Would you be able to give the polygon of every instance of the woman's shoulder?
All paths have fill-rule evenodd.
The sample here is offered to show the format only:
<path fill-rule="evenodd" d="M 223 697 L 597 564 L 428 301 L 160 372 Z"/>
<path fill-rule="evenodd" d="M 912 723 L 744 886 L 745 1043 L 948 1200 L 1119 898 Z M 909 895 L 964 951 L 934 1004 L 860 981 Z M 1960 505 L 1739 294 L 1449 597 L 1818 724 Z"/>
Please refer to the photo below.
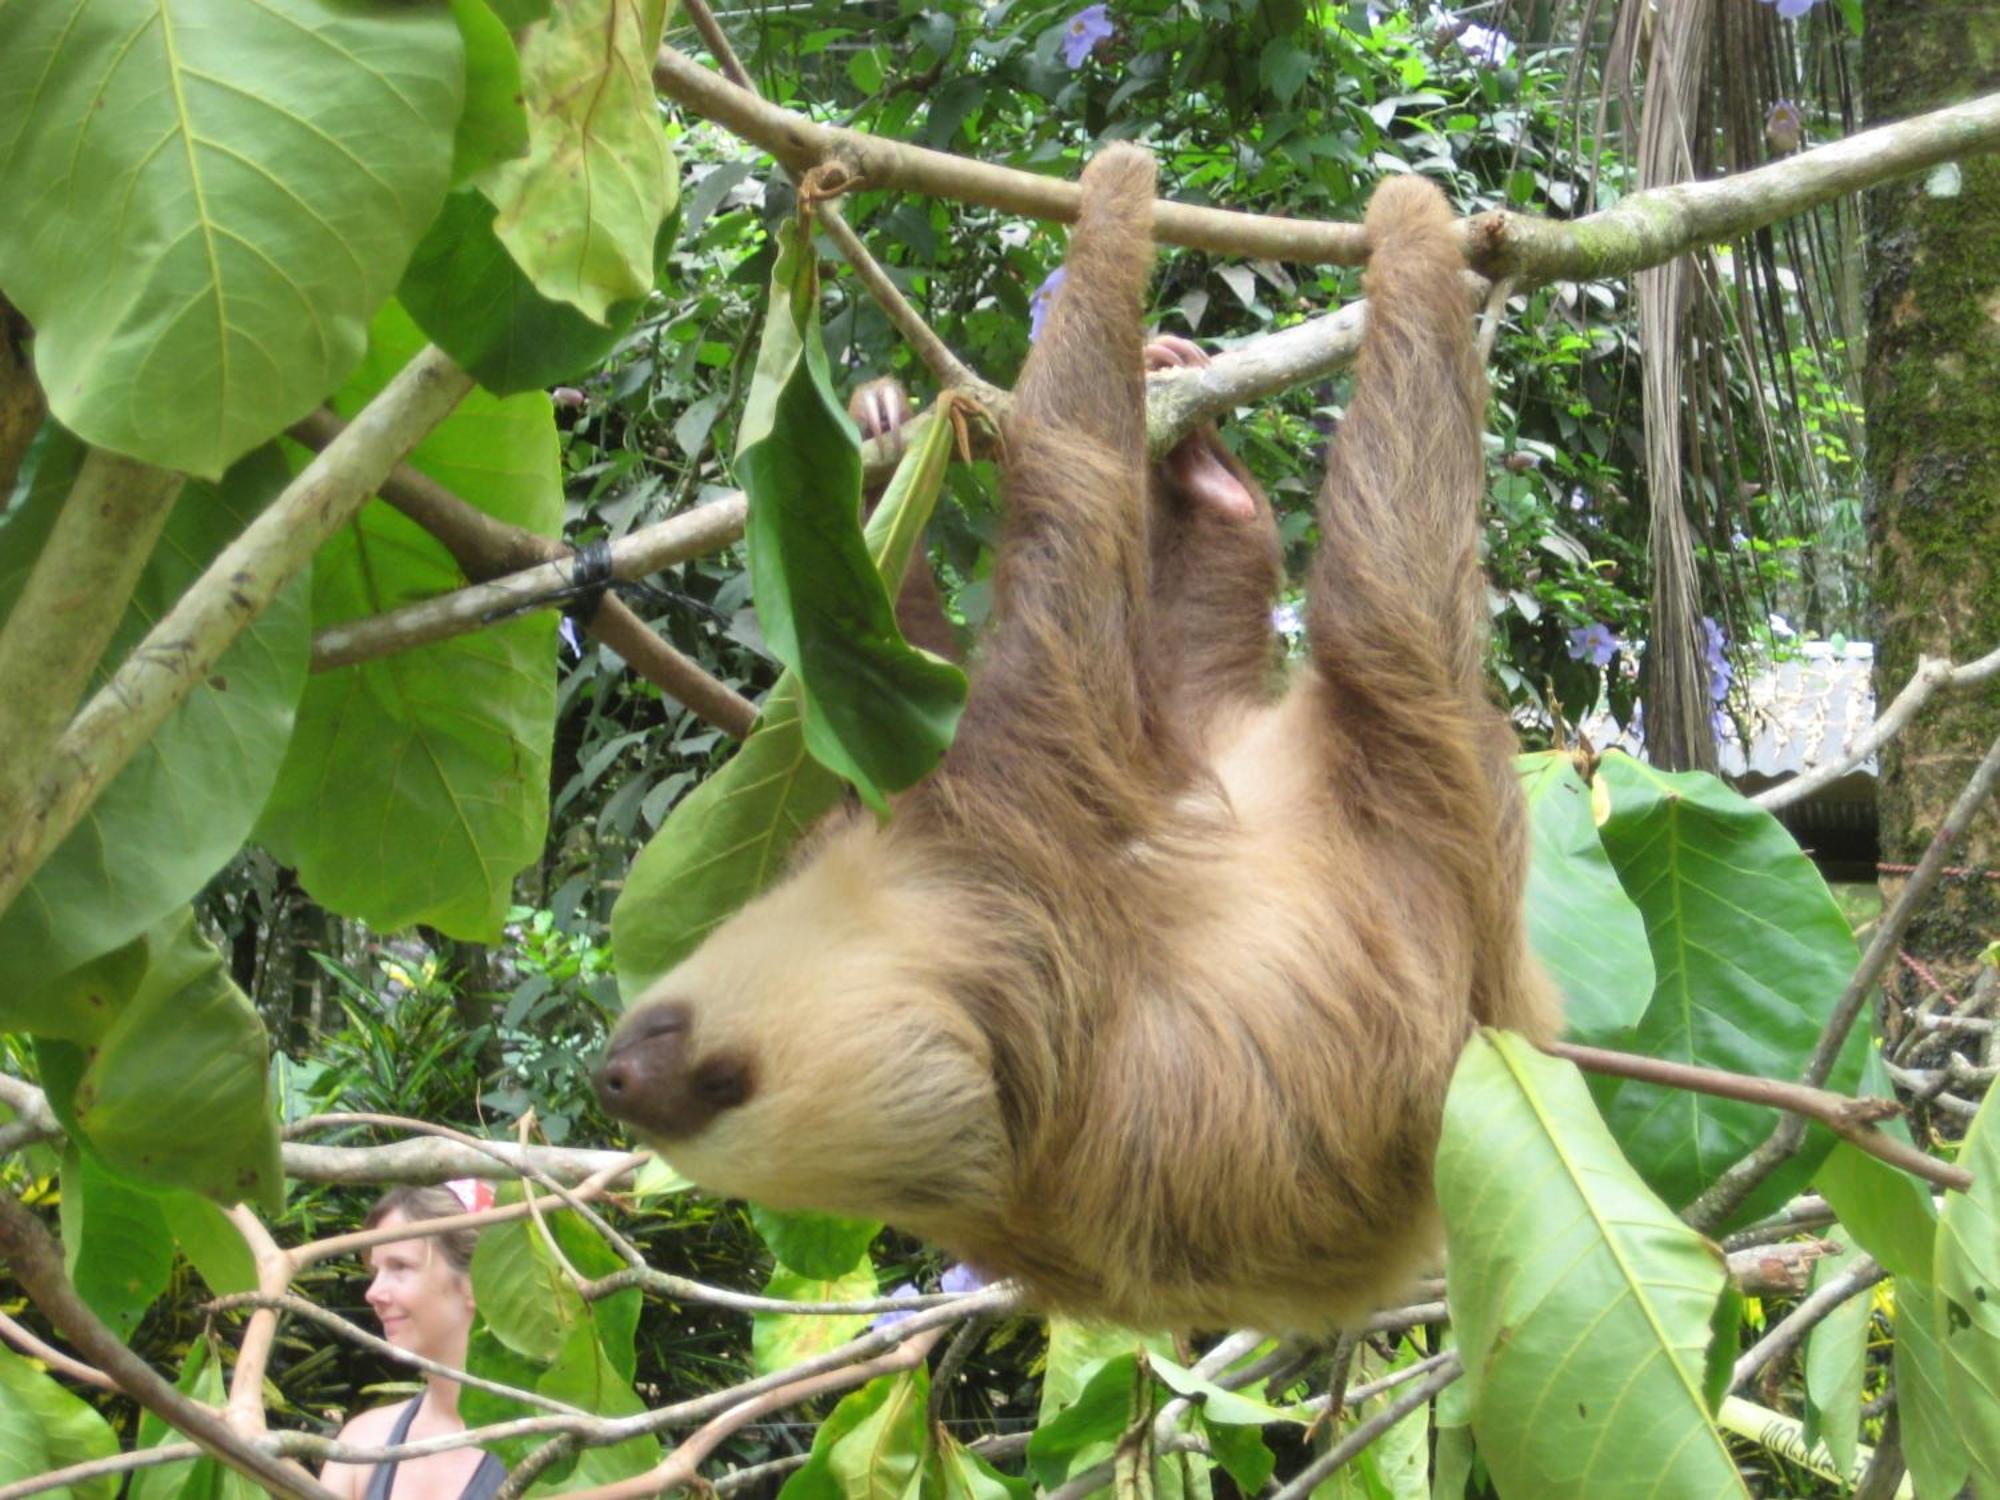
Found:
<path fill-rule="evenodd" d="M 379 1443 L 386 1438 L 407 1405 L 407 1401 L 400 1401 L 370 1409 L 353 1416 L 340 1430 L 337 1440 L 350 1443 Z"/>

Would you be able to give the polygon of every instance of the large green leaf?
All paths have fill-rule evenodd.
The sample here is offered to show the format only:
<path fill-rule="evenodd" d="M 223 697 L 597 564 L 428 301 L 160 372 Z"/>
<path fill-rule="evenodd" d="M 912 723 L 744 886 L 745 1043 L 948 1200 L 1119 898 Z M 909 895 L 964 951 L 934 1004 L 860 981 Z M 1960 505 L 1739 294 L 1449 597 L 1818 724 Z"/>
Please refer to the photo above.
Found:
<path fill-rule="evenodd" d="M 1518 758 L 1530 818 L 1531 860 L 1526 896 L 1527 927 L 1533 949 L 1563 991 L 1567 1034 L 1591 1045 L 1616 1045 L 1627 1038 L 1653 998 L 1655 975 L 1644 919 L 1622 888 L 1595 828 L 1588 789 L 1568 755 L 1548 752 Z"/>
<path fill-rule="evenodd" d="M 666 139 L 652 83 L 652 67 L 669 0 L 571 0 L 525 32 L 520 57 L 528 117 L 529 149 L 524 158 L 500 163 L 475 181 L 500 212 L 494 229 L 545 297 L 573 304 L 596 322 L 607 322 L 612 304 L 643 297 L 653 289 L 655 236 L 678 202 L 679 170 Z"/>
<path fill-rule="evenodd" d="M 254 1291 L 258 1284 L 254 1257 L 241 1232 L 212 1201 L 185 1192 L 169 1191 L 159 1195 L 166 1222 L 182 1252 L 216 1296 Z"/>
<path fill-rule="evenodd" d="M 921 1367 L 903 1374 L 876 1379 L 842 1399 L 816 1432 L 808 1461 L 789 1478 L 779 1492 L 779 1500 L 914 1500 L 930 1454 L 930 1427 L 927 1419 L 928 1373 Z"/>
<path fill-rule="evenodd" d="M 1643 1055 L 1783 1080 L 1799 1077 L 1858 958 L 1850 931 L 1818 872 L 1777 820 L 1705 773 L 1666 774 L 1617 753 L 1604 756 L 1597 771 L 1611 811 L 1599 831 L 1625 889 L 1644 915 L 1657 973 L 1656 990 L 1631 1046 Z M 1672 1205 L 1683 1206 L 1769 1133 L 1778 1119 L 1774 1110 L 1696 1092 L 1628 1081 L 1598 1088 L 1612 1130 L 1642 1177 Z M 1805 1183 L 1833 1143 L 1832 1135 L 1814 1128 L 1801 1153 L 1772 1175 L 1737 1213 L 1738 1221 L 1773 1211 Z M 1845 1092 L 1855 1088 L 1867 1048 L 1865 1029 L 1855 1029 L 1827 1086 Z"/>
<path fill-rule="evenodd" d="M 55 415 L 91 443 L 211 478 L 316 406 L 361 357 L 369 317 L 391 292 L 446 189 L 465 75 L 460 33 L 443 7 L 375 0 L 22 0 L 0 9 L 0 192 L 12 229 L 0 238 L 0 286 L 36 326 L 36 365 Z"/>
<path fill-rule="evenodd" d="M 1971 1460 L 1976 1489 L 1983 1500 L 2000 1500 L 2000 1101 L 2000 1091 L 1989 1091 L 1963 1142 L 1959 1162 L 1974 1174 L 1973 1185 L 1964 1192 L 1947 1190 L 1939 1217 L 1935 1257 L 1940 1346 L 1948 1403 Z"/>
<path fill-rule="evenodd" d="M 826 1316 L 761 1312 L 754 1314 L 752 1332 L 753 1370 L 760 1375 L 788 1368 L 808 1358 L 828 1352 L 866 1329 L 871 1319 L 866 1315 Z M 865 1262 L 836 1278 L 811 1278 L 782 1266 L 776 1268 L 764 1288 L 764 1296 L 798 1301 L 857 1301 L 878 1296 L 878 1283 L 874 1267 Z"/>
<path fill-rule="evenodd" d="M 935 1493 L 939 1500 L 1029 1500 L 1034 1488 L 1026 1479 L 1003 1474 L 940 1427 L 934 1434 L 936 1446 L 926 1473 L 925 1495 Z"/>
<path fill-rule="evenodd" d="M 127 1341 L 143 1316 L 168 1285 L 174 1265 L 174 1245 L 158 1195 L 125 1182 L 73 1146 L 65 1154 L 61 1184 L 60 1220 L 66 1271 L 79 1294 L 105 1324 Z"/>
<path fill-rule="evenodd" d="M 186 1188 L 228 1205 L 244 1200 L 269 1205 L 281 1201 L 282 1181 L 277 1124 L 268 1089 L 268 1039 L 254 1007 L 232 981 L 221 955 L 196 926 L 191 909 L 182 908 L 135 942 L 146 958 L 129 993 L 104 995 L 114 1016 L 95 1045 L 47 1044 L 43 1075 L 52 1101 L 91 1150 L 113 1169 L 140 1182 Z"/>
<path fill-rule="evenodd" d="M 800 834 L 838 802 L 843 787 L 839 779 L 807 751 L 800 675 L 787 670 L 766 698 L 756 726 L 733 758 L 680 802 L 631 866 L 612 914 L 613 946 L 621 992 L 629 1001 L 691 953 L 708 933 L 771 882 Z M 939 493 L 949 448 L 947 424 L 935 422 L 914 441 L 868 524 L 864 540 L 878 578 L 899 583 Z"/>
<path fill-rule="evenodd" d="M 1676 1500 L 1747 1494 L 1711 1421 L 1702 1390 L 1711 1314 L 1727 1278 L 1720 1250 L 1676 1219 L 1638 1179 L 1611 1139 L 1578 1072 L 1508 1033 L 1486 1031 L 1468 1043 L 1448 1095 L 1436 1176 L 1447 1237 L 1448 1298 L 1472 1390 L 1473 1432 L 1504 1497 Z"/>
<path fill-rule="evenodd" d="M 887 794 L 912 785 L 935 766 L 949 746 L 965 696 L 965 677 L 956 667 L 905 643 L 896 622 L 889 581 L 902 576 L 874 566 L 860 529 L 859 437 L 833 392 L 818 325 L 818 280 L 809 237 L 790 223 L 783 229 L 757 367 L 738 432 L 737 474 L 750 501 L 746 534 L 760 627 L 773 654 L 801 678 L 806 744 L 817 759 L 850 781 L 868 804 L 885 812 Z M 950 434 L 936 421 L 917 445 L 941 478 Z"/>
<path fill-rule="evenodd" d="M 536 1224 L 526 1219 L 490 1228 L 481 1234 L 471 1267 L 474 1293 L 485 1326 L 510 1350 L 545 1365 L 558 1360 L 577 1329 L 588 1328 L 593 1342 L 603 1345 L 615 1371 L 628 1380 L 632 1374 L 634 1338 L 640 1294 L 631 1288 L 594 1303 L 585 1303 L 562 1264 L 551 1254 Z M 570 1264 L 587 1276 L 598 1277 L 620 1268 L 623 1262 L 568 1210 L 544 1216 Z"/>
<path fill-rule="evenodd" d="M 588 1326 L 573 1328 L 552 1367 L 536 1383 L 537 1392 L 602 1416 L 615 1417 L 635 1415 L 647 1409 L 630 1384 L 630 1377 L 616 1368 Z M 573 1469 L 546 1490 L 555 1493 L 614 1483 L 643 1474 L 660 1462 L 659 1439 L 644 1433 L 616 1444 L 585 1449 L 577 1456 Z"/>
<path fill-rule="evenodd" d="M 556 618 L 543 610 L 455 638 L 316 675 L 300 703 L 298 727 L 259 832 L 320 903 L 383 930 L 427 922 L 456 938 L 497 940 L 516 874 L 543 853 L 555 708 Z M 555 536 L 561 520 L 560 470 L 550 403 L 539 392 L 501 399 L 476 391 L 409 456 L 412 464 L 487 513 L 545 536 Z M 316 562 L 312 605 L 317 626 L 373 615 L 463 585 L 463 575 L 441 544 L 379 500 L 324 545 Z M 392 304 L 377 321 L 375 345 L 335 405 L 346 415 L 367 402 L 423 342 L 406 314 Z"/>
<path fill-rule="evenodd" d="M 0 1486 L 30 1480 L 75 1464 L 108 1458 L 119 1452 L 118 1438 L 97 1411 L 0 1343 Z M 79 1500 L 115 1500 L 121 1479 L 115 1474 L 53 1492 L 59 1498 L 69 1496 Z"/>
<path fill-rule="evenodd" d="M 1050 1489 L 1110 1458 L 1132 1423 L 1134 1410 L 1150 1406 L 1152 1370 L 1133 1350 L 1108 1358 L 1095 1368 L 1075 1401 L 1036 1428 L 1028 1445 L 1028 1468 L 1042 1489 Z"/>
<path fill-rule="evenodd" d="M 754 1204 L 749 1211 L 757 1231 L 779 1262 L 804 1276 L 826 1279 L 838 1278 L 864 1263 L 869 1247 L 881 1228 L 881 1224 L 814 1211 L 781 1211 Z"/>
<path fill-rule="evenodd" d="M 636 298 L 611 304 L 604 323 L 593 321 L 572 305 L 543 297 L 494 233 L 495 208 L 480 193 L 467 191 L 452 194 L 417 249 L 399 291 L 399 298 L 427 335 L 492 392 L 501 395 L 543 388 L 574 377 L 602 361 L 625 335 L 646 303 Z M 666 250 L 671 224 L 662 231 L 661 250 Z"/>
<path fill-rule="evenodd" d="M 1971 1462 L 1948 1396 L 1938 1333 L 1940 1302 L 1936 1293 L 1923 1282 L 1900 1279 L 1895 1283 L 1896 1315 L 1893 1372 L 1904 1454 L 1919 1497 L 1957 1497 L 1970 1475 Z"/>
<path fill-rule="evenodd" d="M 130 942 L 190 899 L 239 851 L 275 781 L 305 683 L 310 637 L 308 580 L 301 576 L 281 591 L 111 783 L 0 919 L 0 1027 L 88 1042 L 102 1029 L 72 986 L 54 995 L 35 993 L 59 976 Z M 286 470 L 274 451 L 267 448 L 238 463 L 220 483 L 185 485 L 106 654 L 106 669 L 114 668 L 215 556 L 286 482 Z M 31 489 L 0 525 L 0 615 L 11 609 L 75 474 L 79 453 L 74 439 L 52 430 L 41 444 Z"/>

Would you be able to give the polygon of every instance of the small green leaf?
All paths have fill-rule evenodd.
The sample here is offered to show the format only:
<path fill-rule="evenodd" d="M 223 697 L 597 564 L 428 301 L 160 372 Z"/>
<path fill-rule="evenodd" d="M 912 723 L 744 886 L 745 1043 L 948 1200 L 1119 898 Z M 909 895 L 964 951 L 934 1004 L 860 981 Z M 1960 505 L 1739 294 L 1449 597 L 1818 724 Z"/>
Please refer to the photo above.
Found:
<path fill-rule="evenodd" d="M 679 173 L 659 115 L 651 70 L 668 7 L 666 0 L 572 0 L 526 31 L 519 49 L 528 118 L 529 150 L 522 159 L 499 163 L 475 181 L 499 211 L 494 230 L 545 297 L 570 303 L 599 324 L 608 321 L 612 304 L 645 297 L 653 288 L 655 239 L 678 202 Z"/>
<path fill-rule="evenodd" d="M 36 328 L 35 363 L 54 414 L 89 443 L 211 478 L 317 406 L 361 358 L 368 318 L 388 296 L 445 191 L 465 78 L 461 35 L 442 6 L 356 5 L 334 0 L 33 0 L 8 6 L 0 64 L 0 193 L 16 231 L 0 237 L 0 283 Z"/>
<path fill-rule="evenodd" d="M 1843 1475 L 1854 1471 L 1860 1431 L 1861 1405 L 1871 1313 L 1871 1295 L 1865 1290 L 1839 1305 L 1809 1333 L 1804 1362 L 1807 1399 L 1804 1438 L 1807 1447 L 1823 1442 Z M 1813 1267 L 1810 1289 L 1815 1291 L 1843 1270 L 1850 1257 L 1820 1259 Z M 1827 1237 L 1851 1250 L 1851 1241 L 1836 1227 Z"/>
<path fill-rule="evenodd" d="M 1893 1372 L 1905 1459 L 1918 1496 L 1956 1497 L 1969 1479 L 1972 1465 L 1948 1394 L 1938 1331 L 1942 1300 L 1923 1282 L 1899 1279 L 1895 1284 L 1896 1316 Z"/>
<path fill-rule="evenodd" d="M 885 812 L 887 794 L 914 784 L 937 764 L 950 742 L 965 695 L 965 677 L 956 667 L 906 644 L 896 624 L 887 569 L 873 563 L 860 529 L 859 437 L 832 390 L 817 320 L 818 287 L 815 260 L 795 223 L 783 229 L 758 363 L 738 432 L 737 473 L 750 500 L 746 535 L 760 627 L 773 654 L 799 677 L 806 744 L 815 758 L 853 783 L 868 805 Z M 935 422 L 919 448 L 942 450 L 950 436 Z M 940 452 L 932 468 L 941 481 L 944 459 Z"/>
<path fill-rule="evenodd" d="M 196 927 L 191 910 L 184 907 L 136 942 L 147 959 L 131 994 L 110 999 L 117 1014 L 94 1047 L 74 1054 L 75 1072 L 63 1063 L 43 1075 L 52 1100 L 89 1147 L 112 1169 L 140 1182 L 188 1188 L 227 1205 L 248 1200 L 268 1205 L 281 1201 L 282 1180 L 276 1119 L 268 1092 L 268 1041 L 256 1011 L 230 978 L 221 955 Z"/>
<path fill-rule="evenodd" d="M 780 1211 L 753 1204 L 750 1208 L 751 1219 L 760 1236 L 780 1263 L 805 1277 L 828 1280 L 841 1278 L 865 1263 L 868 1248 L 882 1227 L 879 1223 L 849 1219 L 815 1211 Z"/>
<path fill-rule="evenodd" d="M 753 1316 L 752 1335 L 753 1370 L 760 1375 L 782 1370 L 838 1347 L 869 1327 L 868 1315 L 831 1316 L 758 1312 Z M 781 1265 L 775 1269 L 764 1289 L 764 1296 L 799 1301 L 856 1301 L 876 1297 L 879 1288 L 873 1265 L 864 1263 L 835 1278 L 811 1278 Z"/>
<path fill-rule="evenodd" d="M 1214 1424 L 1262 1426 L 1283 1421 L 1305 1426 L 1310 1417 L 1299 1409 L 1277 1406 L 1224 1388 L 1197 1375 L 1159 1352 L 1148 1351 L 1147 1358 L 1153 1373 L 1176 1395 L 1193 1398 L 1207 1420 Z"/>
<path fill-rule="evenodd" d="M 1848 1142 L 1838 1142 L 1813 1177 L 1814 1186 L 1825 1196 L 1843 1226 L 1867 1253 L 1899 1280 L 1914 1279 L 1928 1286 L 1932 1280 L 1937 1214 L 1927 1185 Z M 1865 1096 L 1893 1099 L 1894 1091 L 1877 1050 L 1870 1046 L 1858 1092 Z M 1881 1122 L 1878 1129 L 1910 1145 L 1909 1127 L 1898 1117 Z"/>
<path fill-rule="evenodd" d="M 205 1198 L 178 1191 L 164 1191 L 159 1197 L 167 1224 L 181 1250 L 215 1296 L 254 1291 L 258 1284 L 254 1257 L 242 1234 L 216 1205 Z"/>
<path fill-rule="evenodd" d="M 66 1271 L 80 1296 L 119 1338 L 129 1340 L 144 1314 L 166 1289 L 174 1266 L 174 1244 L 156 1194 L 122 1181 L 73 1146 L 65 1155 L 61 1184 L 60 1218 Z"/>
<path fill-rule="evenodd" d="M 1263 48 L 1259 61 L 1259 81 L 1270 91 L 1280 105 L 1289 105 L 1314 70 L 1314 59 L 1289 35 L 1279 35 L 1271 39 Z"/>
<path fill-rule="evenodd" d="M 1590 792 L 1567 755 L 1547 752 L 1517 758 L 1530 818 L 1531 860 L 1526 899 L 1527 925 L 1532 947 L 1564 994 L 1566 1031 L 1573 1040 L 1612 1047 L 1627 1039 L 1652 1000 L 1655 974 L 1643 916 L 1625 893 L 1598 836 L 1590 806 Z"/>
<path fill-rule="evenodd" d="M 1111 1457 L 1121 1435 L 1128 1429 L 1136 1384 L 1152 1380 L 1150 1368 L 1142 1365 L 1136 1353 L 1125 1353 L 1104 1361 L 1092 1374 L 1076 1400 L 1051 1420 L 1044 1420 L 1030 1438 L 1027 1466 L 1044 1489 L 1051 1489 Z"/>
<path fill-rule="evenodd" d="M 2000 1091 L 1989 1091 L 1962 1143 L 1959 1162 L 1974 1175 L 1973 1185 L 1966 1191 L 1947 1190 L 1939 1217 L 1935 1257 L 1940 1344 L 1945 1389 L 1951 1411 L 1971 1461 L 1976 1490 L 1983 1496 L 2000 1496 L 2000 1123 Z"/>
<path fill-rule="evenodd" d="M 779 1500 L 913 1500 L 931 1455 L 927 1417 L 928 1374 L 922 1367 L 901 1375 L 879 1378 L 844 1397 L 818 1429 L 808 1462 L 794 1473 L 779 1491 Z"/>
<path fill-rule="evenodd" d="M 937 1500 L 1030 1500 L 1034 1487 L 1026 1479 L 1002 1474 L 976 1453 L 965 1447 L 946 1431 L 939 1429 L 935 1435 L 935 1445 L 926 1474 L 926 1495 L 932 1493 L 930 1485 L 935 1484 Z"/>
<path fill-rule="evenodd" d="M 1447 1239 L 1448 1299 L 1472 1390 L 1474 1433 L 1500 1492 L 1554 1500 L 1619 1500 L 1623 1497 L 1743 1497 L 1747 1493 L 1711 1420 L 1702 1389 L 1711 1315 L 1727 1276 L 1719 1249 L 1676 1219 L 1641 1183 L 1612 1141 L 1577 1071 L 1509 1033 L 1483 1031 L 1466 1046 L 1448 1095 L 1436 1173 Z"/>
<path fill-rule="evenodd" d="M 528 123 L 522 100 L 521 62 L 512 37 L 486 0 L 450 0 L 452 14 L 465 49 L 466 97 L 455 135 L 451 179 L 456 184 L 502 161 L 521 156 L 528 150 Z"/>
<path fill-rule="evenodd" d="M 0 1343 L 0 1485 L 32 1480 L 58 1469 L 114 1456 L 119 1450 L 118 1438 L 97 1410 L 63 1388 L 9 1348 Z M 115 1500 L 122 1476 L 112 1474 L 55 1493 L 81 1500 Z"/>
<path fill-rule="evenodd" d="M 134 1473 L 128 1500 L 221 1500 L 217 1493 L 223 1471 L 215 1459 L 204 1457 L 142 1469 Z M 220 1362 L 212 1358 L 207 1337 L 195 1337 L 184 1360 L 174 1388 L 184 1396 L 216 1408 L 227 1399 Z M 181 1441 L 183 1435 L 150 1410 L 141 1413 L 136 1449 L 143 1451 Z"/>
<path fill-rule="evenodd" d="M 1627 893 L 1645 916 L 1657 976 L 1654 994 L 1630 1047 L 1643 1055 L 1770 1078 L 1798 1078 L 1857 960 L 1852 933 L 1816 869 L 1777 820 L 1706 773 L 1663 774 L 1618 752 L 1604 756 L 1597 771 L 1611 809 L 1599 832 Z M 1770 1133 L 1778 1116 L 1770 1108 L 1627 1080 L 1605 1106 L 1605 1117 L 1633 1166 L 1669 1204 L 1682 1207 Z M 1835 1138 L 1815 1127 L 1802 1151 L 1764 1182 L 1731 1222 L 1746 1221 L 1775 1210 L 1809 1179 Z M 1865 1028 L 1856 1028 L 1826 1086 L 1841 1093 L 1853 1091 L 1867 1050 Z"/>
<path fill-rule="evenodd" d="M 496 941 L 518 872 L 544 854 L 556 696 L 554 613 L 541 611 L 458 637 L 313 676 L 300 705 L 298 726 L 258 832 L 322 905 L 386 931 L 426 922 L 457 938 Z M 410 463 L 490 515 L 550 538 L 559 531 L 563 502 L 552 407 L 540 392 L 500 399 L 476 390 L 409 456 Z M 312 608 L 316 627 L 369 616 L 459 587 L 464 577 L 443 545 L 379 500 L 328 541 L 316 560 Z M 401 309 L 391 304 L 378 319 L 369 358 L 334 403 L 349 416 L 398 372 L 424 341 Z"/>

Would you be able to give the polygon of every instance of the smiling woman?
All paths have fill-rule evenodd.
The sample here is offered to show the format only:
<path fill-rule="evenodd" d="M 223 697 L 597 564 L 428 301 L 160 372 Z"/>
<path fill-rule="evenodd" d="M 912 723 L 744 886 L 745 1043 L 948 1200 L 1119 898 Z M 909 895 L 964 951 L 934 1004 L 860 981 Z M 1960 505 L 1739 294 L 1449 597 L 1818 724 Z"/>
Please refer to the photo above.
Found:
<path fill-rule="evenodd" d="M 478 1230 L 462 1229 L 376 1245 L 368 1257 L 374 1274 L 365 1297 L 381 1323 L 384 1338 L 401 1350 L 462 1370 L 475 1308 L 469 1272 Z M 499 1458 L 465 1446 L 412 1459 L 374 1465 L 329 1463 L 321 1476 L 330 1489 L 352 1500 L 488 1500 L 507 1475 Z M 430 1374 L 424 1393 L 406 1403 L 372 1409 L 351 1419 L 338 1435 L 342 1444 L 383 1447 L 464 1432 L 457 1383 L 444 1375 Z M 364 1220 L 364 1228 L 392 1227 L 453 1216 L 484 1205 L 474 1195 L 487 1184 L 467 1182 L 440 1187 L 393 1187 L 379 1199 Z"/>

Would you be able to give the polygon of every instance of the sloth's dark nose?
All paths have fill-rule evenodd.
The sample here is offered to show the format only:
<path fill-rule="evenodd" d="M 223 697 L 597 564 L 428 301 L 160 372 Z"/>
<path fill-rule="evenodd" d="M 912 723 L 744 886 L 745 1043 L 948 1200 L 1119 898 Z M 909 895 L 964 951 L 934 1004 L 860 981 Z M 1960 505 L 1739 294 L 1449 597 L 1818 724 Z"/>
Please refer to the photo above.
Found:
<path fill-rule="evenodd" d="M 747 1061 L 726 1051 L 697 1060 L 693 1057 L 691 1014 L 686 1004 L 668 1001 L 648 1005 L 630 1015 L 615 1033 L 594 1081 L 599 1099 L 606 1111 L 651 1137 L 683 1137 L 695 1133 L 723 1111 L 745 1102 L 753 1091 L 753 1072 Z"/>

